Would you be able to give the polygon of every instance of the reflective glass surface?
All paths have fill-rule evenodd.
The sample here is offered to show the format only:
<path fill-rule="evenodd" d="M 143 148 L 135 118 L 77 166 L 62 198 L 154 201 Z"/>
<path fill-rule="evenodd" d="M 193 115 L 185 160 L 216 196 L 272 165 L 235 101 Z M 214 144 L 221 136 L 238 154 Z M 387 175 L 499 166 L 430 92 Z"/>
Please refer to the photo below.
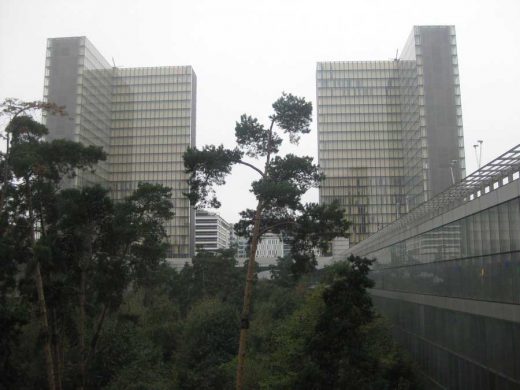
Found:
<path fill-rule="evenodd" d="M 187 147 L 195 145 L 196 121 L 196 76 L 191 66 L 179 66 L 148 68 L 122 68 L 112 67 L 85 37 L 48 39 L 47 50 L 44 96 L 47 101 L 64 105 L 68 114 L 64 117 L 45 115 L 44 119 L 50 131 L 49 139 L 66 138 L 88 145 L 101 146 L 108 155 L 107 161 L 99 163 L 93 172 L 86 170 L 79 172 L 74 179 L 63 183 L 67 186 L 80 186 L 100 184 L 110 188 L 113 199 L 120 200 L 137 188 L 139 182 L 159 183 L 171 188 L 175 217 L 166 226 L 169 244 L 168 257 L 191 257 L 194 249 L 194 213 L 182 193 L 188 191 L 182 156 Z"/>

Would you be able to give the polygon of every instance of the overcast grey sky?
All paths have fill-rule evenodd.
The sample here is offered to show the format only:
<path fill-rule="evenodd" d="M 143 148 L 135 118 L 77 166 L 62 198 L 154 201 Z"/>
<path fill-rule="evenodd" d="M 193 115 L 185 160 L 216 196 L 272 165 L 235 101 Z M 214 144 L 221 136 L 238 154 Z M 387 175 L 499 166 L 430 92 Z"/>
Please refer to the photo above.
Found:
<path fill-rule="evenodd" d="M 29 100 L 42 99 L 45 49 L 47 37 L 87 36 L 106 58 L 121 67 L 180 65 L 192 65 L 198 78 L 197 123 L 197 147 L 211 142 L 233 146 L 234 122 L 245 112 L 266 121 L 273 101 L 284 91 L 304 96 L 315 103 L 315 64 L 319 61 L 364 60 L 386 60 L 394 57 L 397 49 L 401 50 L 414 25 L 452 24 L 456 26 L 466 153 L 467 174 L 477 168 L 472 144 L 483 139 L 483 164 L 520 142 L 520 114 L 520 0 L 481 1 L 477 0 L 386 1 L 224 0 L 44 0 L 0 0 L 0 98 L 13 97 Z M 223 204 L 220 212 L 230 222 L 236 222 L 240 210 L 254 207 L 254 200 L 248 190 L 252 176 L 246 167 L 237 167 L 227 185 L 217 192 Z M 312 133 L 303 138 L 296 151 L 301 154 L 317 156 L 316 127 L 314 122 Z M 317 190 L 307 195 L 307 200 L 317 201 Z"/>

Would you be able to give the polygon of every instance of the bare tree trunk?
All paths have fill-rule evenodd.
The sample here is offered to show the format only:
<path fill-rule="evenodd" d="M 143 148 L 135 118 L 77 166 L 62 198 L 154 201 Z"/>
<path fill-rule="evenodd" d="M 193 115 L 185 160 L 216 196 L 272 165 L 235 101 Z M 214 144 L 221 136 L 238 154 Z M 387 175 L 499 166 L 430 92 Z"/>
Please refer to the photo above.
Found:
<path fill-rule="evenodd" d="M 80 389 L 84 389 L 86 382 L 86 362 L 85 331 L 85 325 L 86 317 L 85 313 L 86 295 L 86 278 L 85 271 L 82 267 L 81 271 L 80 290 L 80 304 L 79 333 L 80 355 L 80 368 L 81 384 Z"/>
<path fill-rule="evenodd" d="M 250 312 L 252 297 L 256 255 L 256 252 L 259 239 L 262 208 L 262 203 L 259 202 L 256 210 L 252 237 L 249 261 L 246 278 L 246 284 L 244 292 L 244 300 L 241 318 L 239 345 L 236 380 L 236 390 L 243 390 L 244 380 L 245 360 L 246 356 L 247 338 L 249 326 Z"/>
<path fill-rule="evenodd" d="M 59 346 L 58 366 L 60 371 L 60 378 L 61 384 L 62 386 L 63 379 L 64 365 L 64 350 L 63 343 L 64 337 L 62 333 L 60 333 Z M 63 328 L 62 331 L 63 333 Z"/>
<path fill-rule="evenodd" d="M 41 329 L 44 340 L 44 348 L 48 381 L 49 386 L 49 390 L 56 390 L 54 365 L 51 341 L 48 318 L 48 314 L 45 299 L 45 294 L 43 285 L 43 281 L 40 264 L 39 260 L 36 260 L 35 281 L 37 291 L 39 312 L 41 323 Z M 26 188 L 26 193 L 30 224 L 30 235 L 31 243 L 34 249 L 35 240 L 34 221 L 30 183 L 28 179 L 25 180 Z"/>
<path fill-rule="evenodd" d="M 39 311 L 41 319 L 41 325 L 43 337 L 45 342 L 44 347 L 49 390 L 56 390 L 54 367 L 48 320 L 48 315 L 46 306 L 40 264 L 38 260 L 36 263 L 35 278 L 38 297 Z"/>
<path fill-rule="evenodd" d="M 2 187 L 2 191 L 0 195 L 1 196 L 0 201 L 0 210 L 4 210 L 4 205 L 6 201 L 7 197 L 7 188 L 9 183 L 8 179 L 9 173 L 9 163 L 10 141 L 10 133 L 6 131 L 6 148 L 4 166 L 4 173 L 3 171 L 4 181 Z"/>
<path fill-rule="evenodd" d="M 104 305 L 103 304 L 103 309 L 98 320 L 94 333 L 94 335 L 91 341 L 88 354 L 86 360 L 88 362 L 95 355 L 96 351 L 97 343 L 99 339 L 103 324 L 108 310 L 108 306 Z"/>
<path fill-rule="evenodd" d="M 52 342 L 54 354 L 53 354 L 55 369 L 55 381 L 57 390 L 62 390 L 62 373 L 60 363 L 60 339 L 58 331 L 57 318 L 56 311 L 57 310 L 53 309 L 52 322 L 53 333 L 52 338 Z"/>

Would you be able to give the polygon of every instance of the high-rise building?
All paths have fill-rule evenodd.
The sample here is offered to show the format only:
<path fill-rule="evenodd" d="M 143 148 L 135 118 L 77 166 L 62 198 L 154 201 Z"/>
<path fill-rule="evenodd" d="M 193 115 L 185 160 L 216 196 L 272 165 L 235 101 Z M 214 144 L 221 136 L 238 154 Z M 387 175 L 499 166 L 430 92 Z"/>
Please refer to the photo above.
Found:
<path fill-rule="evenodd" d="M 196 235 L 195 242 L 196 250 L 207 250 L 207 251 L 230 248 L 230 242 L 232 229 L 232 225 L 225 221 L 219 214 L 203 210 L 196 210 Z"/>
<path fill-rule="evenodd" d="M 465 176 L 464 150 L 459 78 L 454 26 L 415 26 L 400 56 L 391 61 L 371 61 L 321 62 L 317 64 L 317 92 L 319 163 L 326 177 L 320 189 L 320 202 L 327 203 L 337 199 L 345 209 L 352 223 L 350 244 L 361 241 L 425 201 L 441 192 Z"/>
<path fill-rule="evenodd" d="M 116 200 L 122 199 L 136 189 L 139 182 L 159 183 L 171 188 L 175 215 L 166 225 L 169 244 L 168 258 L 192 257 L 194 249 L 194 213 L 183 193 L 189 191 L 181 155 L 188 147 L 195 146 L 196 112 L 196 76 L 191 66 L 177 66 L 142 68 L 122 68 L 112 67 L 85 37 L 49 38 L 47 45 L 44 92 L 44 100 L 66 106 L 67 117 L 47 116 L 43 118 L 49 130 L 49 138 L 66 138 L 88 145 L 102 146 L 108 156 L 108 160 L 98 165 L 95 172 L 81 172 L 67 185 L 80 186 L 98 183 L 110 189 L 112 197 Z"/>

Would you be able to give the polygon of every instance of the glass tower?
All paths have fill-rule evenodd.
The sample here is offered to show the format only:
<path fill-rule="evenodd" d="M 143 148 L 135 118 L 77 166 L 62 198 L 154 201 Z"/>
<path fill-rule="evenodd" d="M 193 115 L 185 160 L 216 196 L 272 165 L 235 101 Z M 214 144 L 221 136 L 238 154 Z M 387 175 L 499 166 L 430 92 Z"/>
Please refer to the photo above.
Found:
<path fill-rule="evenodd" d="M 194 248 L 194 213 L 183 193 L 189 191 L 183 166 L 182 155 L 188 146 L 195 146 L 196 112 L 196 76 L 191 66 L 180 66 L 149 68 L 112 68 L 85 37 L 48 39 L 44 96 L 46 100 L 66 107 L 67 117 L 48 116 L 44 118 L 50 132 L 49 138 L 67 138 L 89 145 L 102 146 L 108 156 L 107 161 L 97 166 L 95 172 L 79 172 L 71 185 L 80 186 L 98 183 L 110 188 L 112 198 L 119 201 L 137 188 L 139 182 L 159 183 L 171 188 L 175 215 L 166 225 L 169 244 L 168 258 L 192 257 Z"/>
<path fill-rule="evenodd" d="M 318 137 L 319 163 L 326 177 L 320 188 L 320 202 L 340 201 L 351 221 L 351 245 L 363 240 L 418 205 L 445 189 L 465 175 L 464 153 L 455 34 L 453 26 L 421 26 L 414 28 L 400 57 L 390 61 L 344 62 L 321 62 L 317 64 Z"/>
<path fill-rule="evenodd" d="M 61 138 L 80 142 L 86 145 L 93 145 L 102 147 L 105 152 L 110 153 L 111 91 L 113 69 L 92 44 L 84 36 L 75 38 L 60 38 L 48 39 L 47 44 L 44 86 L 44 100 L 65 106 L 66 115 L 62 117 L 50 115 L 44 115 L 44 121 L 50 132 L 48 136 L 50 140 Z M 78 172 L 77 177 L 65 181 L 65 186 L 80 186 L 96 184 L 108 185 L 110 178 L 108 162 L 102 162 L 97 165 L 94 173 L 87 171 Z"/>

